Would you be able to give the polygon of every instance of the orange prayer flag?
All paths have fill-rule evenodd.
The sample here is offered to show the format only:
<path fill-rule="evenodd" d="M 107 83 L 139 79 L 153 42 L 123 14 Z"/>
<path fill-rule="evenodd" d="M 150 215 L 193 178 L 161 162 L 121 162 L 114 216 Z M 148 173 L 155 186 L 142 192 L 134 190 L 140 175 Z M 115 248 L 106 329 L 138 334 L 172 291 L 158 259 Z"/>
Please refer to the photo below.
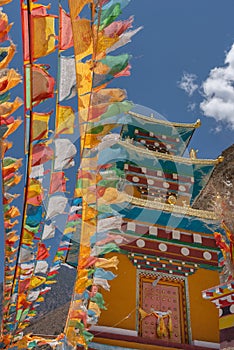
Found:
<path fill-rule="evenodd" d="M 6 152 L 11 148 L 12 148 L 13 143 L 11 142 L 0 140 L 0 149 L 2 153 L 0 155 L 3 158 Z"/>
<path fill-rule="evenodd" d="M 12 206 L 8 211 L 4 213 L 4 217 L 7 218 L 14 218 L 18 216 L 20 216 L 20 212 L 18 208 L 14 206 Z"/>
<path fill-rule="evenodd" d="M 11 2 L 13 0 L 0 0 L 0 6 L 2 6 L 7 4 Z"/>
<path fill-rule="evenodd" d="M 2 174 L 3 178 L 4 178 L 9 175 L 17 171 L 22 165 L 22 159 L 20 159 L 16 160 L 14 163 L 7 165 L 9 166 L 3 166 L 2 169 Z"/>
<path fill-rule="evenodd" d="M 7 56 L 0 62 L 0 69 L 7 67 L 10 62 L 14 56 L 16 50 L 16 46 L 12 43 L 11 44 L 8 48 L 2 48 L 1 47 L 0 52 L 7 52 Z"/>
<path fill-rule="evenodd" d="M 13 69 L 4 69 L 0 77 L 0 94 L 3 94 L 17 85 L 21 82 L 21 76 Z"/>
<path fill-rule="evenodd" d="M 2 118 L 6 118 L 16 111 L 23 103 L 23 101 L 19 98 L 17 96 L 14 102 L 5 102 L 1 104 L 0 105 L 0 114 Z"/>
<path fill-rule="evenodd" d="M 3 134 L 3 139 L 5 139 L 16 130 L 17 130 L 17 128 L 21 125 L 22 121 L 23 120 L 17 119 L 15 120 L 14 121 L 14 122 L 10 124 L 8 124 L 8 128 L 4 135 Z"/>

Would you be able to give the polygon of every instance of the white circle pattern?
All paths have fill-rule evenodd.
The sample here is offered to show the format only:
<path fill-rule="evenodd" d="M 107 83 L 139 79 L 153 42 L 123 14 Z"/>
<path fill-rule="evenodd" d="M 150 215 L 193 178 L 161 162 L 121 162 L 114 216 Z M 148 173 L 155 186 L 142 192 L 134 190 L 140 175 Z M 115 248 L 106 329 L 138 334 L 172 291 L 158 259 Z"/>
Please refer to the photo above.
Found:
<path fill-rule="evenodd" d="M 211 253 L 207 252 L 204 252 L 203 255 L 204 259 L 207 260 L 211 260 L 212 258 L 212 257 Z"/>
<path fill-rule="evenodd" d="M 187 256 L 188 256 L 190 252 L 188 248 L 184 247 L 181 249 L 181 251 L 182 255 Z"/>
<path fill-rule="evenodd" d="M 160 243 L 158 247 L 160 251 L 164 251 L 163 252 L 167 251 L 167 245 L 163 243 Z"/>
<path fill-rule="evenodd" d="M 138 177 L 137 176 L 133 176 L 132 180 L 134 181 L 132 182 L 136 182 L 136 183 L 140 181 Z"/>
<path fill-rule="evenodd" d="M 136 241 L 136 245 L 140 248 L 143 248 L 145 245 L 145 241 L 141 239 L 139 239 Z"/>

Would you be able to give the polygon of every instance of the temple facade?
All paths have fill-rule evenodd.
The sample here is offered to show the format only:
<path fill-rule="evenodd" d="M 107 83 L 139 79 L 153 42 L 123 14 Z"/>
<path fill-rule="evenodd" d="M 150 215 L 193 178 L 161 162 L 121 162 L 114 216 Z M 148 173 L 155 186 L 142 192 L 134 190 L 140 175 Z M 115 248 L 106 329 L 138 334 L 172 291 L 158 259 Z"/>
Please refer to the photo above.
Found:
<path fill-rule="evenodd" d="M 187 151 L 189 143 L 194 132 L 200 125 L 199 121 L 193 124 L 172 123 L 133 112 L 128 112 L 94 124 L 91 130 L 105 125 L 111 133 L 103 137 L 101 142 L 89 152 L 96 155 L 100 178 L 98 185 L 99 192 L 104 188 L 109 190 L 105 192 L 105 199 L 112 210 L 112 219 L 102 214 L 101 220 L 110 235 L 116 235 L 115 243 L 119 245 L 119 252 L 105 254 L 106 259 L 117 255 L 119 262 L 116 278 L 106 285 L 102 285 L 102 293 L 108 310 L 102 312 L 98 325 L 90 328 L 95 337 L 89 348 L 100 349 L 131 348 L 140 349 L 218 349 L 220 340 L 218 309 L 204 297 L 204 291 L 219 283 L 219 258 L 220 250 L 216 243 L 213 233 L 222 228 L 214 212 L 193 209 L 192 205 L 208 181 L 215 165 L 222 160 L 220 156 L 217 160 L 197 159 L 195 150 Z M 73 248 L 68 255 L 67 262 L 75 266 L 76 262 L 74 246 L 79 245 L 79 233 L 73 237 Z M 104 230 L 100 227 L 97 232 Z"/>

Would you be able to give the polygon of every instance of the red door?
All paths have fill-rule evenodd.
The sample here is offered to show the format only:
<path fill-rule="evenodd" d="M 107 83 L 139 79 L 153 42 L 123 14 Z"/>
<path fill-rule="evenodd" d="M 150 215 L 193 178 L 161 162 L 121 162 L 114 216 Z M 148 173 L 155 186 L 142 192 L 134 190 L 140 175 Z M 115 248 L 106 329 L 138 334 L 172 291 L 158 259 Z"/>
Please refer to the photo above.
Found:
<path fill-rule="evenodd" d="M 141 333 L 142 337 L 154 339 L 162 339 L 174 342 L 180 343 L 184 342 L 184 330 L 183 311 L 181 308 L 183 307 L 182 298 L 181 291 L 182 293 L 181 283 L 173 283 L 173 281 L 162 282 L 160 281 L 155 287 L 153 284 L 154 279 L 151 280 L 147 279 L 142 279 L 141 286 L 141 307 L 146 313 L 150 313 L 153 311 L 167 312 L 169 310 L 171 311 L 172 329 L 172 334 L 168 330 L 168 317 L 164 317 L 164 321 L 167 331 L 167 335 L 160 338 L 157 333 L 157 318 L 153 315 L 148 316 L 144 317 L 141 321 Z"/>

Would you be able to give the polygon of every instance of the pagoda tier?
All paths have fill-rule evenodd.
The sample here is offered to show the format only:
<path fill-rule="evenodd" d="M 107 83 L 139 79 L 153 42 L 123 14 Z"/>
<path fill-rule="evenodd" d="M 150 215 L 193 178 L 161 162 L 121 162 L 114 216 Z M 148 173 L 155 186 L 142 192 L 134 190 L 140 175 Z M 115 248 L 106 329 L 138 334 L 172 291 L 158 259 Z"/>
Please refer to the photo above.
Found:
<path fill-rule="evenodd" d="M 192 205 L 206 184 L 215 166 L 221 159 L 211 160 L 186 158 L 149 150 L 142 147 L 137 147 L 134 143 L 127 141 L 115 141 L 110 145 L 106 145 L 112 147 L 105 147 L 105 142 L 103 142 L 103 147 L 98 154 L 98 163 L 101 168 L 107 164 L 111 164 L 122 171 L 121 180 L 119 183 L 120 189 L 135 197 L 149 200 L 161 200 L 173 204 L 182 205 Z M 105 170 L 101 173 L 105 178 Z M 91 154 L 96 151 L 92 149 Z"/>
<path fill-rule="evenodd" d="M 154 207 L 150 208 L 133 205 L 126 202 L 119 205 L 112 205 L 113 209 L 122 217 L 121 233 L 125 233 L 126 243 L 120 247 L 128 253 L 131 260 L 138 268 L 144 268 L 156 271 L 162 271 L 179 275 L 183 274 L 187 275 L 194 272 L 198 267 L 202 267 L 210 269 L 218 269 L 218 256 L 219 250 L 216 245 L 212 232 L 219 227 L 219 223 L 215 220 L 211 218 L 211 213 L 202 211 L 203 218 L 198 218 L 196 215 L 198 211 L 190 209 L 189 212 L 180 213 L 163 211 Z"/>
<path fill-rule="evenodd" d="M 116 235 L 117 242 L 120 235 L 124 235 L 124 244 L 120 244 L 120 248 L 127 253 L 129 253 L 130 260 L 139 268 L 143 268 L 171 273 L 179 275 L 183 274 L 187 275 L 194 272 L 199 266 L 213 270 L 218 270 L 218 257 L 219 249 L 217 248 L 213 233 L 219 227 L 219 223 L 211 212 L 201 211 L 190 208 L 185 208 L 154 202 L 150 203 L 146 201 L 133 198 L 125 194 L 125 202 L 110 205 L 116 220 L 111 219 L 100 213 L 99 218 L 101 225 L 109 225 L 109 234 Z M 70 251 L 68 260 L 71 265 L 76 266 L 76 254 L 79 244 L 79 226 L 77 226 L 77 230 L 73 235 L 72 241 L 73 245 Z M 94 244 L 102 238 L 102 229 L 96 233 L 92 240 Z"/>
<path fill-rule="evenodd" d="M 196 128 L 200 126 L 200 120 L 198 120 L 193 124 L 171 123 L 167 121 L 163 120 L 156 119 L 152 116 L 148 117 L 130 111 L 129 114 L 142 123 L 144 125 L 139 125 L 139 122 L 133 125 L 131 124 L 127 124 L 123 127 L 121 135 L 123 139 L 129 138 L 135 141 L 137 146 L 138 142 L 149 150 L 181 156 L 182 156 L 186 149 Z"/>
<path fill-rule="evenodd" d="M 96 123 L 93 123 L 89 128 L 89 130 L 97 129 L 104 125 L 108 128 L 121 126 L 120 134 L 122 139 L 130 138 L 135 141 L 137 146 L 145 147 L 151 150 L 175 155 L 182 156 L 187 148 L 195 129 L 200 126 L 200 120 L 197 120 L 194 124 L 176 123 L 171 123 L 167 121 L 154 118 L 153 116 L 149 117 L 130 111 L 127 113 L 106 118 Z"/>

